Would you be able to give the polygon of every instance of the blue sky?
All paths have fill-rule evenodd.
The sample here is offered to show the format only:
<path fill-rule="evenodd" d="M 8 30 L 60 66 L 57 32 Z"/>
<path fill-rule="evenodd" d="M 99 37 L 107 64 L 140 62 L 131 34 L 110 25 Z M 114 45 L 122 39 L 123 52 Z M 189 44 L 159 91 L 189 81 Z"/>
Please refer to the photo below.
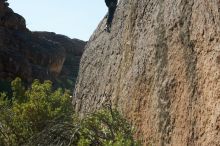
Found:
<path fill-rule="evenodd" d="M 96 28 L 99 23 L 107 12 L 107 9 L 105 5 L 104 0 L 8 0 L 12 9 L 17 13 L 21 14 L 26 20 L 27 26 L 30 30 L 35 31 L 51 31 L 59 34 L 63 34 L 68 36 L 71 38 L 76 38 L 84 40 L 88 40 L 91 35 Z"/>

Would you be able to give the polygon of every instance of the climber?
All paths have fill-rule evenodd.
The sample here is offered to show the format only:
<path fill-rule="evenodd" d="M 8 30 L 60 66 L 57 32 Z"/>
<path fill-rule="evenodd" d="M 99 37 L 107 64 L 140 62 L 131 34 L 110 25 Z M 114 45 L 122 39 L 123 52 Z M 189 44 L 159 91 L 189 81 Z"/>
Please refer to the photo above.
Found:
<path fill-rule="evenodd" d="M 115 11 L 117 6 L 118 0 L 105 0 L 105 2 L 108 8 L 108 14 L 107 19 L 106 26 L 105 30 L 108 32 L 110 32 L 111 27 Z"/>

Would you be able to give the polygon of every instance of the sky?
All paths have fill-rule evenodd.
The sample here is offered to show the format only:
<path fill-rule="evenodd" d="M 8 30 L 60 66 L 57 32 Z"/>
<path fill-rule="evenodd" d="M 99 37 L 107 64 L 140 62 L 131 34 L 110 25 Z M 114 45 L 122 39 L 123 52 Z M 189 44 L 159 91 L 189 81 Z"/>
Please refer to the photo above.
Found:
<path fill-rule="evenodd" d="M 104 0 L 8 0 L 9 4 L 9 7 L 13 9 L 17 13 L 23 16 L 26 20 L 27 27 L 32 31 L 48 31 L 57 33 L 65 35 L 71 38 L 77 38 L 82 40 L 87 41 L 94 31 L 107 12 L 107 8 L 105 4 Z"/>

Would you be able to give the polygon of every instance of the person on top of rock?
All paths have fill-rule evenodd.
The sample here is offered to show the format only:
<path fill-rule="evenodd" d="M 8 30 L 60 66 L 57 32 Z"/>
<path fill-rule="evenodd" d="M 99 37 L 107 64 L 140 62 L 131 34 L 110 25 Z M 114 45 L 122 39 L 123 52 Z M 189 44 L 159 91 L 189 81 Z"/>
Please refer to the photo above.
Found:
<path fill-rule="evenodd" d="M 105 2 L 108 8 L 108 14 L 107 19 L 106 26 L 105 30 L 108 32 L 110 32 L 111 27 L 115 11 L 117 6 L 118 0 L 105 0 Z"/>

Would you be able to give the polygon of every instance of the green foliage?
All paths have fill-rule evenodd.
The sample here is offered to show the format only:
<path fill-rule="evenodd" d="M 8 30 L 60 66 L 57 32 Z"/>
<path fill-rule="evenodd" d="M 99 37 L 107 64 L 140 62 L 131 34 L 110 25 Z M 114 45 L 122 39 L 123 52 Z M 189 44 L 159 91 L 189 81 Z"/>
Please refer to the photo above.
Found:
<path fill-rule="evenodd" d="M 21 79 L 16 78 L 11 84 L 13 92 L 13 96 L 10 100 L 5 93 L 0 93 L 0 145 L 3 146 L 31 145 L 42 146 L 49 145 L 76 146 L 89 146 L 93 145 L 102 146 L 134 146 L 138 145 L 133 138 L 133 128 L 123 117 L 117 110 L 113 109 L 110 105 L 96 112 L 87 115 L 82 119 L 80 118 L 73 112 L 71 103 L 70 92 L 59 88 L 59 89 L 54 90 L 51 81 L 46 81 L 42 83 L 38 80 L 34 81 L 31 86 L 27 90 L 23 87 Z"/>
<path fill-rule="evenodd" d="M 108 107 L 91 114 L 85 117 L 82 121 L 81 129 L 80 133 L 83 138 L 80 142 L 82 141 L 88 143 L 90 144 L 88 145 L 95 145 L 116 146 L 130 146 L 137 145 L 134 140 L 133 137 L 133 130 L 131 126 L 123 116 L 116 110 L 111 108 L 110 104 Z"/>
<path fill-rule="evenodd" d="M 7 139 L 4 140 L 5 145 L 21 145 L 27 142 L 27 140 L 35 134 L 40 132 L 48 126 L 48 122 L 59 117 L 70 114 L 72 112 L 71 107 L 71 100 L 70 96 L 69 91 L 64 91 L 60 89 L 53 91 L 52 86 L 52 82 L 48 81 L 41 83 L 37 80 L 34 81 L 31 87 L 25 91 L 25 89 L 22 85 L 21 79 L 17 78 L 10 84 L 12 85 L 13 95 L 12 101 L 10 107 L 9 101 L 5 98 L 6 94 L 2 94 L 0 102 L 0 106 L 3 107 L 1 110 L 0 124 L 3 125 L 0 130 L 4 130 L 4 133 L 7 133 Z"/>
<path fill-rule="evenodd" d="M 123 117 L 117 110 L 109 108 L 106 108 L 90 114 L 81 119 L 78 116 L 74 115 L 71 122 L 63 122 L 59 121 L 54 125 L 43 131 L 38 135 L 30 140 L 30 145 L 49 145 L 52 143 L 57 146 L 59 145 L 80 146 L 139 146 L 140 144 L 136 142 L 133 138 L 133 132 L 134 132 L 132 127 Z M 42 141 L 42 139 L 46 139 L 46 141 Z"/>
<path fill-rule="evenodd" d="M 17 78 L 11 82 L 11 85 L 13 93 L 13 98 L 17 100 L 19 102 L 24 102 L 25 100 L 25 95 L 24 97 L 25 91 L 25 89 L 23 85 L 22 86 L 22 82 L 20 78 Z"/>

